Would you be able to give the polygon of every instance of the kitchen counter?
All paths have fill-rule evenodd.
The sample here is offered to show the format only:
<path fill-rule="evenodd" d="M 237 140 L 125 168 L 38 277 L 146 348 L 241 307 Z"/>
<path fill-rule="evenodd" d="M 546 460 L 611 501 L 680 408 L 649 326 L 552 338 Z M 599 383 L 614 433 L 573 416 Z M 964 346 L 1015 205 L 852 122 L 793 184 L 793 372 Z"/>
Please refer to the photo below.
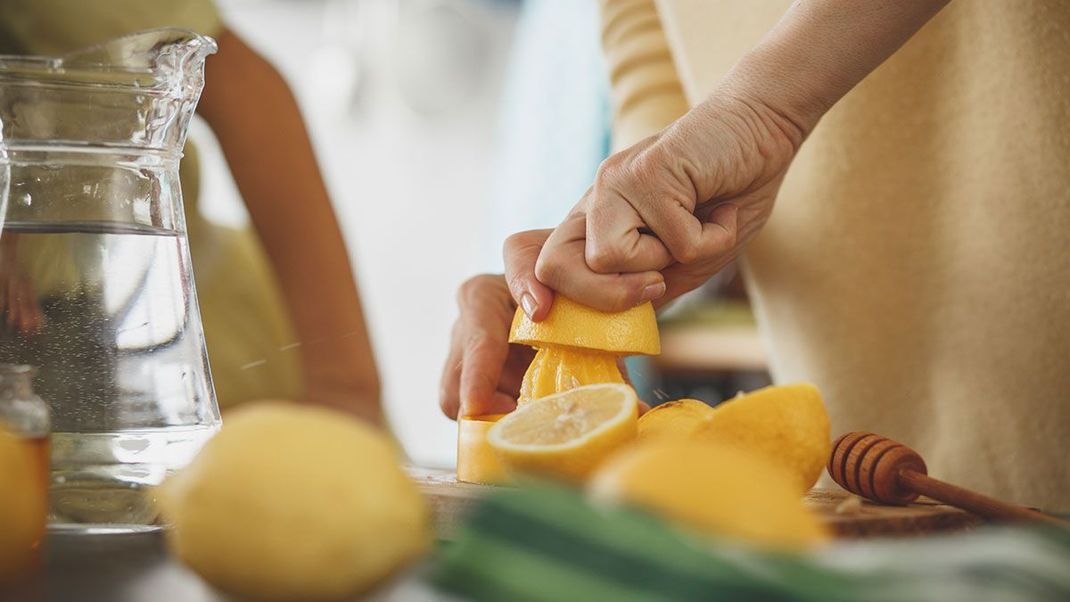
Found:
<path fill-rule="evenodd" d="M 87 534 L 60 531 L 48 534 L 41 568 L 34 577 L 15 591 L 0 591 L 0 602 L 231 602 L 235 600 L 216 591 L 167 553 L 163 531 Z M 860 503 L 848 511 L 843 510 L 846 493 L 815 490 L 807 496 L 807 502 L 829 528 L 841 538 L 853 539 L 877 536 L 904 536 L 955 532 L 977 526 L 980 522 L 976 517 L 955 509 L 925 501 L 906 507 L 886 507 Z M 408 472 L 428 499 L 439 535 L 448 538 L 477 499 L 493 488 L 457 482 L 452 471 L 411 467 Z M 421 580 L 421 567 L 416 567 L 370 593 L 351 600 L 363 602 L 453 602 L 457 599 L 434 591 Z"/>

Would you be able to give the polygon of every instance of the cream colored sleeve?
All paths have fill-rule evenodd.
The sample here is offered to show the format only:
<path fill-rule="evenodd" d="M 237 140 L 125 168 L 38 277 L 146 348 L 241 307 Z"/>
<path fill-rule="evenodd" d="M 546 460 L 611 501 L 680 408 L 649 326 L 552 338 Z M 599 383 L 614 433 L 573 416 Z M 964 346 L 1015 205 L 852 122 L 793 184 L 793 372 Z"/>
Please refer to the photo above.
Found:
<path fill-rule="evenodd" d="M 689 108 L 674 65 L 671 52 L 655 5 L 654 0 L 599 0 L 601 14 L 602 44 L 609 70 L 613 116 L 612 146 L 614 150 L 622 149 L 659 131 L 686 112 Z"/>

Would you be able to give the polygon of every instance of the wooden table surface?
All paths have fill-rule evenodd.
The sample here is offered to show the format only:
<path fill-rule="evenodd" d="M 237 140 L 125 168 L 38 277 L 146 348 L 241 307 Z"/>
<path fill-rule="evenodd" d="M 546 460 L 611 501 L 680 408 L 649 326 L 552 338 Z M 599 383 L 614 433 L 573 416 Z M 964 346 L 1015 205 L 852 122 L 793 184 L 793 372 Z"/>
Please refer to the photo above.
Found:
<path fill-rule="evenodd" d="M 214 590 L 166 552 L 162 530 L 139 533 L 78 534 L 59 532 L 48 534 L 41 571 L 17 589 L 0 591 L 0 602 L 228 602 L 232 600 Z M 806 500 L 838 536 L 846 538 L 940 533 L 964 529 L 979 524 L 979 520 L 967 513 L 934 503 L 925 503 L 904 507 L 885 507 L 867 504 L 844 504 L 846 493 L 814 490 Z M 431 504 L 439 533 L 447 537 L 460 521 L 468 507 L 491 487 L 457 482 L 452 471 L 410 468 L 410 473 Z M 454 598 L 432 590 L 419 578 L 421 567 L 416 568 L 376 591 L 356 599 L 368 602 L 454 602 Z"/>
<path fill-rule="evenodd" d="M 808 495 L 806 501 L 838 537 L 848 539 L 882 536 L 902 536 L 954 532 L 980 525 L 983 521 L 974 515 L 955 508 L 924 500 L 906 507 L 882 506 L 856 499 L 848 501 L 852 496 L 846 492 L 814 489 Z M 447 535 L 462 519 L 467 508 L 494 486 L 457 482 L 453 471 L 410 467 L 409 472 L 430 502 L 438 531 Z"/>
<path fill-rule="evenodd" d="M 0 602 L 242 602 L 212 588 L 195 573 L 171 556 L 165 545 L 163 530 L 142 532 L 89 534 L 65 532 L 49 533 L 44 546 L 45 553 L 40 571 L 17 587 L 0 589 Z M 457 598 L 431 589 L 419 576 L 426 568 L 418 565 L 372 592 L 339 602 L 459 602 Z"/>

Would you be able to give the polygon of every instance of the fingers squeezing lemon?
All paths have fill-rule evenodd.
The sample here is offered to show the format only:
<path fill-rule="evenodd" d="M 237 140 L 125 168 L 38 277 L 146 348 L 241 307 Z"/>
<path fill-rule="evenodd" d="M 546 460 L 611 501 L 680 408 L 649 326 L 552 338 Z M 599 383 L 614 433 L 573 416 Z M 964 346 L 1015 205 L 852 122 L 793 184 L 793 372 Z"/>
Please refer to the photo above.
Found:
<path fill-rule="evenodd" d="M 525 402 L 587 384 L 611 382 L 623 383 L 624 379 L 617 366 L 618 360 L 623 356 L 636 354 L 655 355 L 660 353 L 660 342 L 655 314 L 651 304 L 647 303 L 622 312 L 608 313 L 599 311 L 559 295 L 555 299 L 547 317 L 542 322 L 534 322 L 519 308 L 514 317 L 509 342 L 528 345 L 536 348 L 536 355 L 525 375 L 520 392 L 519 403 Z"/>
<path fill-rule="evenodd" d="M 624 354 L 658 354 L 660 346 L 654 314 L 649 304 L 615 314 L 603 313 L 558 296 L 547 319 L 536 324 L 519 310 L 513 321 L 510 342 L 532 345 L 538 351 L 523 380 L 516 411 L 491 421 L 461 422 L 458 474 L 465 481 L 525 473 L 588 486 L 594 498 L 641 507 L 695 532 L 742 539 L 761 546 L 792 549 L 811 545 L 828 537 L 826 529 L 803 503 L 803 494 L 815 483 L 830 453 L 829 420 L 818 389 L 806 383 L 762 389 L 712 407 L 698 400 L 683 399 L 658 406 L 639 419 L 636 395 L 616 366 Z"/>
<path fill-rule="evenodd" d="M 521 408 L 532 401 L 590 384 L 626 382 L 617 364 L 623 356 L 635 354 L 656 354 L 660 352 L 660 342 L 654 310 L 649 303 L 621 312 L 613 313 L 602 312 L 557 295 L 547 317 L 542 322 L 534 322 L 519 308 L 515 314 L 509 342 L 534 346 L 536 354 L 523 379 L 518 400 Z M 496 457 L 486 452 L 491 449 L 486 438 L 494 418 L 471 416 L 458 419 L 458 443 L 457 474 L 459 480 L 478 483 L 499 483 L 507 478 L 502 464 L 512 463 L 513 472 L 528 464 L 502 451 Z M 590 465 L 591 457 L 570 459 L 558 469 L 547 469 L 546 462 L 537 462 L 536 470 L 544 474 L 551 473 L 566 479 L 578 478 L 577 467 Z M 579 418 L 574 413 L 584 411 L 574 408 L 573 413 L 561 419 L 574 424 Z M 572 454 L 589 455 L 585 450 L 566 452 L 557 450 L 559 456 Z M 637 402 L 634 392 L 629 389 L 632 400 Z"/>

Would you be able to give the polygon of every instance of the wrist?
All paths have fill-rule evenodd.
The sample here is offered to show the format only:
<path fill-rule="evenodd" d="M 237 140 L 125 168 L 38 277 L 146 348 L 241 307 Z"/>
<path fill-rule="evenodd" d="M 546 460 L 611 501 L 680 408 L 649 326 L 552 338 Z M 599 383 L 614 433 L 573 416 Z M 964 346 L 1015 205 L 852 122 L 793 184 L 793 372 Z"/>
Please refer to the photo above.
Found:
<path fill-rule="evenodd" d="M 791 66 L 783 64 L 769 49 L 759 47 L 744 56 L 729 72 L 715 90 L 714 95 L 729 98 L 745 105 L 765 123 L 791 141 L 794 147 L 798 148 L 832 104 L 815 91 L 813 85 L 807 86 L 791 77 Z"/>
<path fill-rule="evenodd" d="M 697 202 L 746 190 L 758 182 L 765 182 L 777 178 L 789 165 L 808 132 L 791 119 L 746 92 L 721 88 L 661 134 L 655 142 L 651 155 L 667 157 L 666 161 L 675 166 L 678 178 L 685 179 L 692 185 Z"/>

